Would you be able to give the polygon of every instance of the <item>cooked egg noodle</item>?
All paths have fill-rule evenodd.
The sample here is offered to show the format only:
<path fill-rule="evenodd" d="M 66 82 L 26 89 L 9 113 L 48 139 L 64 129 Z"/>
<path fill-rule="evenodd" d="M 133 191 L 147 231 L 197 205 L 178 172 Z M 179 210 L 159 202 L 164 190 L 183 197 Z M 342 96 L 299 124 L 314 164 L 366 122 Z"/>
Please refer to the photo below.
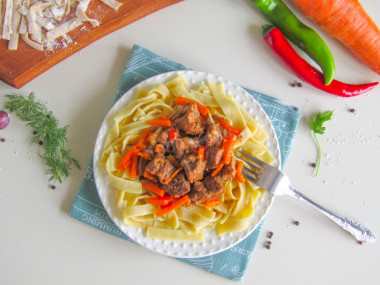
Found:
<path fill-rule="evenodd" d="M 231 181 L 224 181 L 225 192 L 220 196 L 220 204 L 214 207 L 206 207 L 202 205 L 181 206 L 169 213 L 158 217 L 155 214 L 159 207 L 148 203 L 145 198 L 151 197 L 138 180 L 129 176 L 129 170 L 121 170 L 116 167 L 128 151 L 137 141 L 143 130 L 151 126 L 147 124 L 150 120 L 160 118 L 161 114 L 170 115 L 176 108 L 174 102 L 177 96 L 190 98 L 209 108 L 211 114 L 225 118 L 234 126 L 243 130 L 240 141 L 234 151 L 242 150 L 259 158 L 269 163 L 274 161 L 273 157 L 265 146 L 267 135 L 256 121 L 238 106 L 232 98 L 226 94 L 223 84 L 209 81 L 195 89 L 189 90 L 187 82 L 183 76 L 177 76 L 163 84 L 157 84 L 149 90 L 139 90 L 134 101 L 130 102 L 127 107 L 115 116 L 112 123 L 112 127 L 106 136 L 101 161 L 105 166 L 109 182 L 116 191 L 115 202 L 122 214 L 124 223 L 129 226 L 146 229 L 148 238 L 167 240 L 181 240 L 202 241 L 207 228 L 216 229 L 218 234 L 244 230 L 249 224 L 250 219 L 254 213 L 255 204 L 262 193 L 259 187 L 251 182 L 240 183 L 235 179 Z M 151 144 L 155 144 L 155 134 L 161 131 L 159 127 L 150 139 Z"/>

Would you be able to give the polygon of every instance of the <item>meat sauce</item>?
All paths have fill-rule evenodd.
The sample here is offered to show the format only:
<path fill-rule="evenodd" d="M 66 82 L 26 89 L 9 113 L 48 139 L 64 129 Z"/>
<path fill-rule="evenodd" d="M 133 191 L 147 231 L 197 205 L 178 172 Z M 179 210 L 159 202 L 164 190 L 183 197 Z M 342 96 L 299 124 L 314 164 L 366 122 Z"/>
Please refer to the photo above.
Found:
<path fill-rule="evenodd" d="M 224 191 L 223 180 L 234 180 L 236 171 L 235 166 L 236 162 L 233 157 L 229 165 L 224 165 L 217 175 L 211 176 L 212 173 L 222 161 L 224 150 L 221 146 L 224 138 L 222 127 L 217 123 L 209 123 L 199 112 L 196 104 L 189 103 L 184 106 L 180 106 L 170 117 L 172 123 L 172 127 L 162 127 L 158 133 L 156 132 L 154 139 L 154 146 L 149 143 L 144 152 L 150 155 L 151 161 L 139 156 L 138 169 L 138 174 L 142 180 L 146 178 L 142 175 L 147 172 L 150 177 L 154 177 L 154 182 L 161 188 L 165 190 L 165 193 L 175 198 L 180 197 L 186 194 L 190 197 L 192 204 L 200 204 L 206 201 L 220 196 Z M 205 151 L 203 155 L 199 155 L 199 150 L 202 146 Z"/>

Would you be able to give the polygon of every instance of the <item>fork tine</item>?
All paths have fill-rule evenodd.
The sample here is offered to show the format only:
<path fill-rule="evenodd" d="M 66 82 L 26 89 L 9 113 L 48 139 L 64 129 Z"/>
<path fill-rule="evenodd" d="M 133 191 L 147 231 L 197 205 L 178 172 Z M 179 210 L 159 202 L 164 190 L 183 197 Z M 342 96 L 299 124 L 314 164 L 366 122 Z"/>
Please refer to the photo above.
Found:
<path fill-rule="evenodd" d="M 249 162 L 245 160 L 243 161 L 251 167 L 246 167 L 245 165 L 245 168 L 250 169 L 248 170 L 253 171 L 251 172 L 256 175 L 260 175 L 262 174 L 262 170 L 264 169 L 258 167 L 258 166 Z"/>
<path fill-rule="evenodd" d="M 254 177 L 246 173 L 246 171 L 244 171 L 244 170 L 248 170 L 245 168 L 243 169 L 243 175 L 249 180 L 256 184 L 257 183 L 257 179 Z"/>
<path fill-rule="evenodd" d="M 267 164 L 264 162 L 246 153 L 242 151 L 239 151 L 241 154 L 248 158 L 252 161 L 257 164 L 261 167 L 264 168 Z"/>
<path fill-rule="evenodd" d="M 244 169 L 250 173 L 251 174 L 255 176 L 256 179 L 260 174 L 261 176 L 261 173 L 257 173 L 257 172 L 248 167 L 244 166 Z"/>

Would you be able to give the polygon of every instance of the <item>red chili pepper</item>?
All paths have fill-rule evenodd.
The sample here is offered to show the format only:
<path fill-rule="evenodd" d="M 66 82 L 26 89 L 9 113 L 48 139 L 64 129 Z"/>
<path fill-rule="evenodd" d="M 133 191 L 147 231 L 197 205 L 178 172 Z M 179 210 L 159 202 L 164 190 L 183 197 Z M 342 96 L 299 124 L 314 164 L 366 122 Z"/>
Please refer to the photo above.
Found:
<path fill-rule="evenodd" d="M 328 85 L 326 86 L 323 74 L 308 63 L 300 56 L 296 52 L 289 43 L 278 28 L 270 25 L 263 25 L 263 38 L 268 45 L 282 60 L 300 79 L 308 83 L 321 90 L 338 96 L 349 97 L 360 95 L 369 91 L 378 85 L 378 82 L 357 85 L 349 84 L 334 80 Z"/>
<path fill-rule="evenodd" d="M 176 137 L 178 133 L 178 131 L 176 130 L 170 130 L 169 132 L 168 139 L 170 140 L 174 140 Z"/>

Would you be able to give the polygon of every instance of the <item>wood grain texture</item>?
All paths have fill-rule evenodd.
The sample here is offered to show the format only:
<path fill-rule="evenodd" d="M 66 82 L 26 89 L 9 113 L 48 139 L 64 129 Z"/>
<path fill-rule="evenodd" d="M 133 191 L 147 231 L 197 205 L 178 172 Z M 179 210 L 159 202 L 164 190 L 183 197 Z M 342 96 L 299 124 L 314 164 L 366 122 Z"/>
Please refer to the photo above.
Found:
<path fill-rule="evenodd" d="M 91 1 L 86 14 L 91 18 L 97 19 L 100 23 L 99 27 L 93 28 L 88 22 L 67 34 L 73 42 L 68 44 L 61 39 L 56 40 L 53 51 L 39 51 L 28 46 L 20 37 L 18 50 L 14 51 L 7 50 L 8 41 L 0 40 L 0 79 L 6 83 L 16 88 L 21 87 L 42 73 L 66 58 L 102 37 L 133 22 L 158 10 L 173 4 L 183 1 L 184 0 L 120 0 L 124 3 L 116 12 L 98 0 Z"/>

